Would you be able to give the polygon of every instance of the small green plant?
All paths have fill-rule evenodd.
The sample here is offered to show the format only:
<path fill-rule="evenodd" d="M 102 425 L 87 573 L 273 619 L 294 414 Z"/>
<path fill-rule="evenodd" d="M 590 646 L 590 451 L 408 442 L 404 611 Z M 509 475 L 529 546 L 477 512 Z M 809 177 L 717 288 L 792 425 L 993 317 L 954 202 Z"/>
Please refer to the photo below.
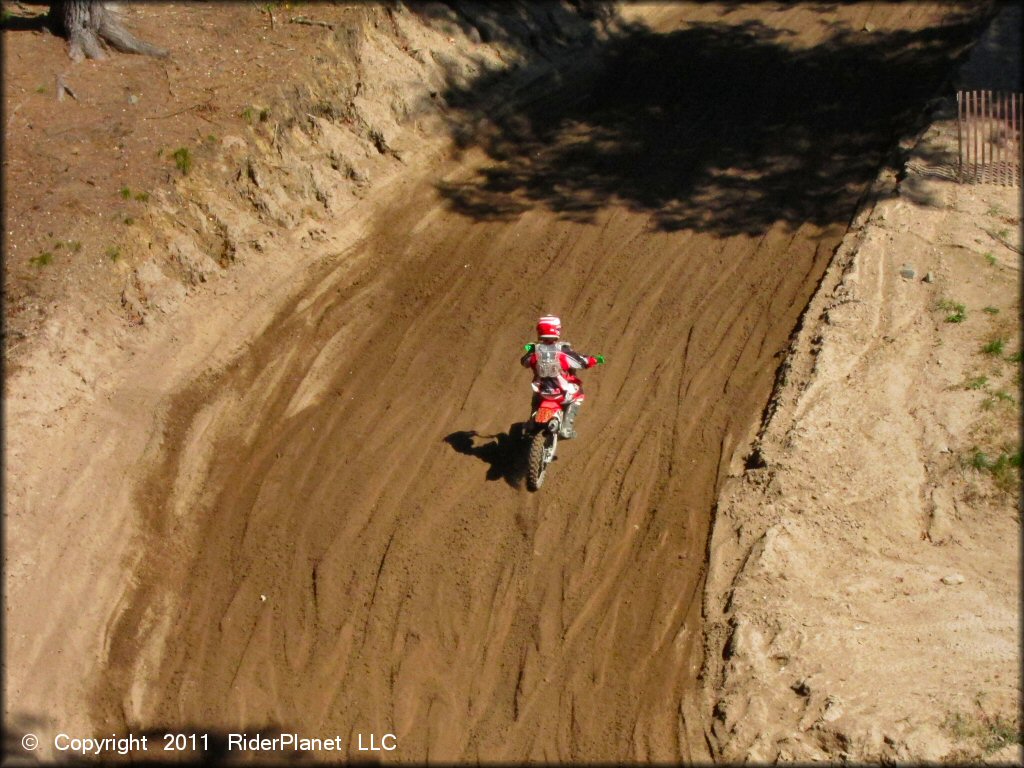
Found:
<path fill-rule="evenodd" d="M 207 142 L 212 143 L 216 143 L 218 140 L 217 136 L 213 134 L 209 134 L 206 138 Z"/>
<path fill-rule="evenodd" d="M 52 263 L 53 257 L 52 253 L 48 251 L 44 251 L 34 257 L 30 258 L 29 263 L 36 267 L 40 268 L 48 265 Z"/>
<path fill-rule="evenodd" d="M 985 252 L 984 257 L 990 266 L 995 266 L 997 262 L 996 258 L 992 252 Z"/>
<path fill-rule="evenodd" d="M 76 240 L 74 241 L 68 241 L 68 249 L 74 253 L 77 253 L 81 251 L 82 247 L 82 243 Z"/>
<path fill-rule="evenodd" d="M 1011 491 L 1018 486 L 1021 466 L 1021 454 L 1018 450 L 1009 454 L 1001 454 L 996 460 L 990 470 L 996 482 L 997 487 L 1005 491 Z"/>
<path fill-rule="evenodd" d="M 975 470 L 988 472 L 992 475 L 997 487 L 1005 491 L 1011 491 L 1018 486 L 1021 463 L 1021 452 L 1019 447 L 1006 450 L 993 458 L 976 447 L 965 463 Z"/>
<path fill-rule="evenodd" d="M 1009 236 L 1010 232 L 1009 228 L 1004 228 L 995 232 L 996 236 L 1000 239 L 1005 239 Z"/>
<path fill-rule="evenodd" d="M 1007 402 L 1011 403 L 1015 402 L 1013 397 L 1004 391 L 1000 390 L 992 393 L 982 401 L 981 406 L 982 409 L 988 411 L 993 409 L 1001 402 Z"/>
<path fill-rule="evenodd" d="M 130 199 L 132 195 L 131 190 L 126 186 L 120 189 L 119 193 L 122 198 L 126 200 Z"/>
<path fill-rule="evenodd" d="M 983 312 L 992 315 L 997 315 L 1000 310 L 993 306 L 987 306 L 983 308 Z"/>
<path fill-rule="evenodd" d="M 943 724 L 948 733 L 959 741 L 972 741 L 979 745 L 983 753 L 987 755 L 1008 746 L 1022 741 L 1022 734 L 1017 724 L 1010 719 L 1000 715 L 992 715 L 982 712 L 976 715 L 957 712 L 948 716 Z"/>
<path fill-rule="evenodd" d="M 1007 360 L 1012 363 L 1019 364 L 1022 362 L 1022 353 L 1020 350 L 1008 356 L 1007 355 Z"/>
<path fill-rule="evenodd" d="M 133 225 L 135 223 L 135 219 L 129 216 L 124 218 L 124 223 L 129 226 Z"/>
<path fill-rule="evenodd" d="M 183 175 L 188 175 L 192 167 L 192 157 L 189 149 L 185 147 L 181 147 L 173 152 L 172 155 L 176 166 Z"/>
<path fill-rule="evenodd" d="M 962 323 L 966 318 L 966 308 L 964 304 L 947 299 L 941 299 L 937 305 L 941 311 L 948 312 L 944 322 L 953 323 Z"/>
<path fill-rule="evenodd" d="M 241 111 L 240 115 L 247 123 L 252 124 L 254 121 L 265 122 L 269 119 L 271 113 L 268 108 L 257 108 L 252 106 L 248 106 Z"/>
<path fill-rule="evenodd" d="M 987 469 L 991 466 L 991 461 L 986 453 L 979 450 L 975 449 L 967 463 L 974 469 L 981 471 Z"/>
<path fill-rule="evenodd" d="M 119 246 L 110 246 L 106 251 L 106 256 L 111 262 L 115 262 L 119 259 L 121 254 Z"/>
<path fill-rule="evenodd" d="M 47 93 L 47 89 L 44 85 L 40 85 L 34 90 L 38 94 L 45 94 Z"/>
<path fill-rule="evenodd" d="M 981 350 L 983 353 L 994 356 L 1002 355 L 1004 349 L 1005 343 L 1004 339 L 1000 338 L 995 338 L 983 346 Z"/>
<path fill-rule="evenodd" d="M 149 193 L 142 191 L 135 193 L 134 198 L 136 201 L 143 202 L 148 202 L 149 198 Z"/>
<path fill-rule="evenodd" d="M 969 379 L 965 384 L 965 389 L 978 390 L 983 389 L 988 382 L 987 376 L 982 375 Z"/>

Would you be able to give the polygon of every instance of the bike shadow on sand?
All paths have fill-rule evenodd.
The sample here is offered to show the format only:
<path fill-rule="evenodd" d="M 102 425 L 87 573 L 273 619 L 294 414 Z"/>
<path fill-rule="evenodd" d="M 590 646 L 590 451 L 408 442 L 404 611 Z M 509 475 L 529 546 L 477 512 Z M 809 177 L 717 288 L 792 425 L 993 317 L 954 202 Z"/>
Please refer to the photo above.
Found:
<path fill-rule="evenodd" d="M 475 430 L 457 431 L 445 436 L 444 441 L 460 454 L 476 457 L 489 465 L 486 477 L 488 481 L 503 480 L 514 488 L 520 487 L 526 475 L 526 446 L 522 438 L 525 422 L 518 422 L 511 425 L 506 433 L 482 435 Z"/>

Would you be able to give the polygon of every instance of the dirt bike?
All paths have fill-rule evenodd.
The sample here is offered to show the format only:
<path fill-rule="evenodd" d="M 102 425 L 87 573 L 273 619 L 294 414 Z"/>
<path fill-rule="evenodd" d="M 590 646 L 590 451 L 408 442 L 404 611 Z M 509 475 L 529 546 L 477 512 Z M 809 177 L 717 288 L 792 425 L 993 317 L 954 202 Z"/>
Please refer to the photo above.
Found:
<path fill-rule="evenodd" d="M 577 410 L 586 397 L 577 387 L 567 401 L 567 394 L 559 386 L 542 384 L 536 396 L 535 407 L 529 421 L 524 425 L 524 435 L 529 447 L 527 473 L 527 485 L 530 491 L 537 491 L 543 484 L 548 466 L 555 460 L 556 448 L 560 436 L 566 438 L 575 436 L 574 423 Z M 595 358 L 598 363 L 604 364 L 604 355 L 599 355 Z"/>
<path fill-rule="evenodd" d="M 525 436 L 529 446 L 527 480 L 528 489 L 535 492 L 543 484 L 549 464 L 555 460 L 556 449 L 565 416 L 563 408 L 565 404 L 564 394 L 559 390 L 540 393 L 538 406 L 525 426 Z M 583 396 L 581 392 L 576 398 L 582 402 Z"/>

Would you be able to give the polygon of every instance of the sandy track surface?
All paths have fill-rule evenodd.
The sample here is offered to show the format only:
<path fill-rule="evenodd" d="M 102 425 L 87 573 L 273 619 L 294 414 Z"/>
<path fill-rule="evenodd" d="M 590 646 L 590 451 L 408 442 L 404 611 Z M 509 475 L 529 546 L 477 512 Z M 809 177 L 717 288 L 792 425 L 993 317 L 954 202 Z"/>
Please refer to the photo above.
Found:
<path fill-rule="evenodd" d="M 750 9 L 721 16 L 721 9 L 683 6 L 644 8 L 663 46 L 652 61 L 638 44 L 618 51 L 616 66 L 588 81 L 589 92 L 539 103 L 524 113 L 534 126 L 558 125 L 557 131 L 522 132 L 499 119 L 457 161 L 393 183 L 379 197 L 376 226 L 327 265 L 222 372 L 196 382 L 175 396 L 156 463 L 135 499 L 146 520 L 137 583 L 107 631 L 108 664 L 97 679 L 95 716 L 102 727 L 282 728 L 310 735 L 395 732 L 401 759 L 675 759 L 705 754 L 696 678 L 701 658 L 700 600 L 711 510 L 724 469 L 755 428 L 787 341 L 883 156 L 944 75 L 944 61 L 967 34 L 948 5 Z M 559 311 L 577 348 L 608 355 L 610 364 L 589 374 L 578 442 L 564 443 L 542 492 L 531 496 L 521 485 L 520 448 L 509 435 L 527 415 L 527 376 L 515 363 L 538 312 Z M 891 76 L 891 89 L 847 74 L 856 63 Z M 715 88 L 693 88 L 678 72 L 723 76 Z M 904 60 L 890 49 L 915 40 L 932 54 Z M 754 56 L 722 73 L 737 42 Z M 846 35 L 844 45 L 822 45 L 829 35 Z M 777 98 L 757 101 L 769 84 Z M 578 150 L 579 135 L 598 149 Z M 630 122 L 642 107 L 651 119 Z M 808 100 L 809 82 L 823 89 Z"/>

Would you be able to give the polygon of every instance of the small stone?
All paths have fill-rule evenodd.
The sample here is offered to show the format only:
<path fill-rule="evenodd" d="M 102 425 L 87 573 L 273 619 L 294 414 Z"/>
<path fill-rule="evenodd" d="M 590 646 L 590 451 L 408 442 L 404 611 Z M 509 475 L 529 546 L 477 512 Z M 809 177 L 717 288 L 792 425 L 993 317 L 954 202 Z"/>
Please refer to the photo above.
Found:
<path fill-rule="evenodd" d="M 950 585 L 958 585 L 964 583 L 965 577 L 960 574 L 956 573 L 945 576 L 941 580 L 943 584 Z"/>
<path fill-rule="evenodd" d="M 138 96 L 134 94 L 130 94 L 128 97 L 128 102 L 133 105 L 137 104 L 140 100 Z"/>
<path fill-rule="evenodd" d="M 261 593 L 260 598 L 261 602 L 265 602 L 267 598 L 266 599 L 266 595 L 262 594 Z"/>
<path fill-rule="evenodd" d="M 934 283 L 935 277 L 933 272 L 930 271 L 926 273 L 922 281 L 929 284 Z"/>
<path fill-rule="evenodd" d="M 863 30 L 867 32 L 873 32 L 876 28 L 874 24 L 870 22 L 866 22 L 863 27 Z"/>
<path fill-rule="evenodd" d="M 900 270 L 900 274 L 903 278 L 910 279 L 915 278 L 916 272 L 913 266 L 904 264 Z"/>
<path fill-rule="evenodd" d="M 824 711 L 820 717 L 826 722 L 832 722 L 843 716 L 843 708 L 840 700 L 836 696 L 829 695 L 826 699 Z"/>

